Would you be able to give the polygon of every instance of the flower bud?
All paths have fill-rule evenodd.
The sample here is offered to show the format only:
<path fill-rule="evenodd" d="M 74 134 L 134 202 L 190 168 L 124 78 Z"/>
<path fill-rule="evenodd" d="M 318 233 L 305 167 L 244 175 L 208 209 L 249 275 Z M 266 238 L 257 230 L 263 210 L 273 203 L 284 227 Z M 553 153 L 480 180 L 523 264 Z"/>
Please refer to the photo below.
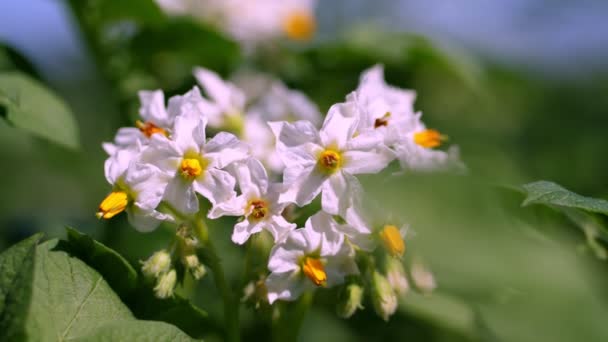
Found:
<path fill-rule="evenodd" d="M 173 269 L 168 272 L 163 274 L 159 279 L 155 288 L 154 289 L 156 297 L 163 299 L 174 296 L 173 295 L 174 288 L 176 284 L 176 271 Z"/>
<path fill-rule="evenodd" d="M 372 284 L 372 301 L 374 308 L 378 315 L 382 317 L 387 322 L 389 318 L 395 311 L 398 304 L 396 295 L 391 285 L 383 275 L 376 271 L 373 272 L 371 286 Z"/>
<path fill-rule="evenodd" d="M 198 280 L 202 278 L 206 273 L 206 268 L 200 262 L 198 258 L 195 254 L 189 254 L 191 255 L 186 255 L 182 260 L 184 265 L 196 280 Z"/>
<path fill-rule="evenodd" d="M 429 293 L 433 291 L 437 286 L 433 273 L 423 264 L 420 262 L 414 262 L 411 269 L 411 276 L 414 283 L 417 289 L 424 293 Z"/>
<path fill-rule="evenodd" d="M 161 274 L 166 273 L 170 269 L 171 265 L 171 257 L 169 253 L 165 250 L 161 250 L 156 252 L 142 264 L 142 271 L 145 276 L 149 277 L 153 277 L 157 278 Z"/>
<path fill-rule="evenodd" d="M 355 283 L 352 283 L 347 285 L 341 290 L 339 296 L 339 300 L 337 308 L 337 313 L 340 317 L 345 318 L 349 318 L 354 314 L 357 309 L 363 309 L 362 302 L 363 298 L 364 290 L 361 286 Z"/>
<path fill-rule="evenodd" d="M 409 285 L 402 262 L 398 259 L 392 258 L 387 258 L 386 271 L 387 269 L 387 279 L 393 289 L 397 295 L 402 295 L 406 293 L 409 289 Z"/>

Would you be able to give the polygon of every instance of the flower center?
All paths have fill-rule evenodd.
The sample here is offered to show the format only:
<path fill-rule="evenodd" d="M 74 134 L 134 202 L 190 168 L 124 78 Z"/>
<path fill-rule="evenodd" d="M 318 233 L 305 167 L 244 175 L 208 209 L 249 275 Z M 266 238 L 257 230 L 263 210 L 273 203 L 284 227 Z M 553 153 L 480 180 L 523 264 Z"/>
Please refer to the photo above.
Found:
<path fill-rule="evenodd" d="M 443 141 L 447 140 L 447 136 L 443 135 L 439 132 L 432 129 L 428 129 L 414 134 L 414 142 L 419 145 L 426 148 L 432 148 L 437 147 L 441 145 Z"/>
<path fill-rule="evenodd" d="M 158 133 L 167 136 L 167 132 L 162 128 L 155 125 L 154 123 L 150 122 L 145 122 L 145 123 L 137 119 L 136 123 L 136 127 L 140 129 L 140 130 L 145 136 L 149 138 L 154 134 Z"/>
<path fill-rule="evenodd" d="M 291 39 L 296 40 L 303 41 L 311 39 L 315 31 L 316 27 L 316 23 L 313 14 L 308 11 L 303 10 L 299 10 L 293 12 L 289 14 L 284 22 L 283 28 L 287 36 Z"/>
<path fill-rule="evenodd" d="M 262 200 L 258 199 L 250 201 L 249 205 L 251 206 L 252 210 L 250 215 L 248 216 L 256 220 L 260 220 L 266 217 L 268 213 L 268 207 L 266 202 Z"/>
<path fill-rule="evenodd" d="M 374 123 L 374 128 L 376 129 L 382 126 L 388 126 L 388 120 L 391 115 L 391 113 L 390 112 L 386 112 L 382 117 L 376 119 Z"/>
<path fill-rule="evenodd" d="M 182 177 L 186 178 L 191 180 L 201 175 L 203 170 L 203 168 L 199 160 L 195 158 L 184 158 L 181 163 L 180 170 Z"/>
<path fill-rule="evenodd" d="M 309 257 L 305 257 L 302 266 L 303 271 L 306 276 L 317 286 L 325 286 L 326 284 L 327 276 L 325 272 L 323 264 L 319 258 Z"/>
<path fill-rule="evenodd" d="M 318 165 L 321 171 L 325 173 L 331 174 L 338 170 L 341 166 L 342 162 L 342 157 L 339 152 L 332 149 L 327 149 L 320 153 L 318 160 Z"/>
<path fill-rule="evenodd" d="M 382 240 L 385 247 L 392 256 L 397 256 L 399 257 L 403 255 L 405 251 L 405 244 L 403 239 L 399 230 L 396 226 L 392 225 L 385 225 L 380 233 L 380 237 Z"/>
<path fill-rule="evenodd" d="M 98 211 L 96 214 L 97 218 L 109 219 L 116 215 L 125 210 L 128 204 L 128 196 L 126 192 L 122 191 L 113 191 L 103 200 L 99 206 Z"/>

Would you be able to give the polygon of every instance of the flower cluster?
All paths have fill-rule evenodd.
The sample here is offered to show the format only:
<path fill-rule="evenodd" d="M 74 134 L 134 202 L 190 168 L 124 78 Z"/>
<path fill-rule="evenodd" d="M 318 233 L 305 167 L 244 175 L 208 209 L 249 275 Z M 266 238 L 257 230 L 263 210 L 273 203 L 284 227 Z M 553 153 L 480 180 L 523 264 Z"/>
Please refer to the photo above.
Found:
<path fill-rule="evenodd" d="M 207 24 L 215 26 L 247 47 L 252 47 L 268 41 L 272 41 L 285 37 L 298 41 L 309 40 L 314 34 L 316 27 L 314 12 L 317 0 L 259 0 L 255 1 L 245 0 L 156 0 L 157 4 L 166 12 L 172 15 L 185 15 L 192 16 Z"/>
<path fill-rule="evenodd" d="M 437 149 L 446 139 L 445 135 L 426 127 L 413 107 L 415 93 L 388 85 L 385 81 L 382 66 L 374 66 L 362 74 L 358 88 L 347 96 L 345 102 L 333 104 L 323 121 L 316 106 L 301 93 L 287 88 L 280 81 L 272 80 L 254 96 L 206 69 L 196 68 L 193 72 L 204 92 L 196 86 L 183 95 L 171 97 L 166 105 L 162 91 L 140 91 L 141 119 L 133 128 L 121 128 L 112 143 L 105 143 L 104 148 L 109 155 L 105 165 L 106 178 L 114 188 L 99 206 L 97 216 L 106 220 L 126 210 L 131 224 L 140 231 L 150 231 L 164 221 L 175 223 L 179 228 L 170 249 L 157 252 L 143 264 L 143 273 L 156 280 L 156 292 L 159 297 L 171 296 L 177 280 L 186 271 L 198 280 L 207 272 L 196 251 L 209 246 L 204 218 L 213 220 L 225 216 L 239 217 L 232 230 L 232 241 L 240 246 L 255 236 L 268 237 L 266 269 L 256 276 L 248 292 L 259 294 L 257 300 L 272 304 L 277 300 L 294 300 L 305 291 L 320 287 L 341 286 L 339 313 L 346 318 L 361 307 L 364 294 L 368 295 L 379 315 L 386 319 L 396 310 L 397 295 L 409 290 L 409 285 L 401 257 L 405 251 L 404 235 L 407 229 L 385 218 L 373 220 L 365 210 L 364 193 L 356 175 L 379 173 L 395 160 L 405 170 L 427 170 L 450 167 L 462 168 L 454 147 L 446 151 Z M 417 289 L 427 292 L 435 287 L 433 275 L 418 262 L 410 275 Z M 320 198 L 320 210 L 307 218 L 303 228 L 298 228 L 292 219 L 305 212 L 302 207 L 315 208 L 316 198 Z M 252 285 L 263 290 L 251 290 Z"/>

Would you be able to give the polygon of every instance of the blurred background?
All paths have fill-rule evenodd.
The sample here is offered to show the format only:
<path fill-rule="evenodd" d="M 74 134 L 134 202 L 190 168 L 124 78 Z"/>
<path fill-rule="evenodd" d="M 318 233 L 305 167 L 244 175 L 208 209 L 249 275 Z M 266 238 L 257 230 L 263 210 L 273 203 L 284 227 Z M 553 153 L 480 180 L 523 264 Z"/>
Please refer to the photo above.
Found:
<path fill-rule="evenodd" d="M 270 72 L 311 97 L 323 111 L 356 88 L 360 72 L 378 62 L 385 65 L 387 82 L 417 91 L 416 109 L 423 111 L 426 124 L 449 135 L 450 143 L 459 145 L 469 172 L 467 176 L 437 175 L 370 176 L 363 179 L 371 201 L 396 213 L 413 226 L 408 255 L 420 258 L 433 270 L 440 288 L 430 297 L 407 293 L 398 312 L 387 324 L 375 315 L 370 307 L 346 321 L 336 317 L 329 292 L 319 291 L 317 305 L 306 319 L 300 341 L 384 341 L 411 338 L 416 341 L 599 341 L 608 339 L 608 301 L 606 264 L 585 246 L 585 236 L 557 211 L 518 207 L 523 197 L 516 192 L 500 190 L 502 186 L 517 186 L 540 179 L 551 180 L 584 195 L 608 198 L 608 25 L 608 2 L 597 0 L 572 2 L 539 0 L 486 1 L 472 0 L 453 2 L 436 0 L 368 1 L 358 0 L 320 1 L 317 7 L 318 32 L 310 43 L 296 44 L 289 42 L 251 57 L 229 38 L 189 18 L 168 21 L 144 0 L 134 1 L 117 10 L 103 1 L 7 0 L 0 2 L 0 43 L 19 52 L 34 66 L 28 71 L 56 92 L 72 109 L 79 130 L 80 148 L 74 151 L 26 134 L 0 119 L 0 250 L 40 230 L 50 237 L 62 237 L 65 224 L 90 234 L 122 253 L 134 264 L 165 245 L 172 233 L 162 228 L 151 234 L 136 233 L 122 217 L 109 223 L 95 220 L 96 207 L 109 189 L 104 179 L 102 142 L 111 140 L 118 127 L 131 125 L 137 116 L 137 90 L 162 88 L 171 96 L 195 85 L 189 70 L 196 64 L 211 68 L 227 77 L 244 66 Z M 229 221 L 214 230 L 228 267 L 238 274 L 241 251 L 229 242 Z M 195 302 L 215 315 L 221 312 L 208 278 L 195 293 Z M 253 310 L 243 310 L 245 337 L 265 338 L 269 332 L 253 320 Z"/>

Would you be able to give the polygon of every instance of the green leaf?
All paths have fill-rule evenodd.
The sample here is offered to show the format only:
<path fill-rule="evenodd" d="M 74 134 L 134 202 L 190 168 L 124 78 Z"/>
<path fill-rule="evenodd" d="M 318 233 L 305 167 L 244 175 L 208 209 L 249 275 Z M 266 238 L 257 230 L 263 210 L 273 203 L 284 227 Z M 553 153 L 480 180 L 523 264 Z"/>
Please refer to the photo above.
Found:
<path fill-rule="evenodd" d="M 0 340 L 24 340 L 47 341 L 79 340 L 94 341 L 100 340 L 131 341 L 136 337 L 148 341 L 191 341 L 189 337 L 174 326 L 165 323 L 138 321 L 120 300 L 100 274 L 79 260 L 62 251 L 52 251 L 58 241 L 50 241 L 38 246 L 35 252 L 33 274 L 29 277 L 20 277 L 13 288 L 24 289 L 19 292 L 12 291 L 7 294 L 7 305 L 1 317 Z M 30 298 L 27 302 L 22 299 L 23 295 Z"/>
<path fill-rule="evenodd" d="M 525 206 L 532 204 L 542 204 L 581 209 L 590 212 L 608 215 L 608 200 L 600 199 L 582 196 L 570 191 L 555 183 L 547 181 L 537 181 L 537 182 L 526 184 L 523 187 L 527 194 L 527 196 L 522 205 Z"/>
<path fill-rule="evenodd" d="M 65 103 L 46 87 L 23 73 L 14 71 L 0 72 L 0 115 L 13 125 L 37 136 L 72 149 L 77 149 L 79 145 L 78 129 L 72 113 Z"/>
<path fill-rule="evenodd" d="M 79 232 L 72 228 L 66 227 L 67 241 L 60 241 L 60 248 L 84 261 L 85 263 L 99 272 L 109 284 L 116 293 L 124 300 L 136 289 L 138 278 L 137 271 L 120 254 L 85 234 Z"/>
<path fill-rule="evenodd" d="M 210 321 L 206 312 L 195 306 L 188 300 L 176 295 L 172 298 L 162 299 L 156 298 L 152 289 L 153 284 L 146 281 L 119 253 L 86 235 L 72 228 L 67 227 L 67 241 L 59 241 L 58 248 L 80 259 L 100 273 L 113 289 L 122 299 L 137 318 L 147 320 L 163 321 L 175 325 L 193 337 L 200 337 L 211 329 L 217 329 Z"/>
<path fill-rule="evenodd" d="M 31 280 L 34 270 L 34 257 L 36 250 L 36 245 L 42 237 L 42 234 L 37 234 L 16 244 L 0 254 L 0 331 L 9 331 L 8 326 L 10 321 L 18 321 L 22 320 L 22 316 L 17 312 L 16 307 L 23 305 L 28 305 L 30 298 L 29 294 L 31 290 Z"/>

